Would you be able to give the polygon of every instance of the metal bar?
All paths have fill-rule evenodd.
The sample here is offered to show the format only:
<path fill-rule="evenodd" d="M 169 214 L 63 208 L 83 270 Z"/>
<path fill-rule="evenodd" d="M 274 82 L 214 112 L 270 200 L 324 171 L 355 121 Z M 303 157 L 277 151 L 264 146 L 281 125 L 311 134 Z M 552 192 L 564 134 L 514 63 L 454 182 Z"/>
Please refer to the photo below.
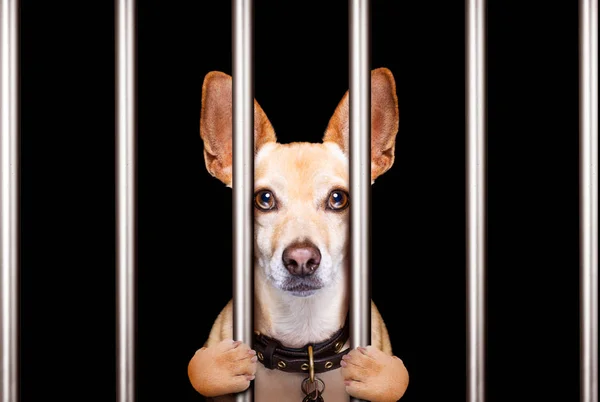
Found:
<path fill-rule="evenodd" d="M 469 402 L 483 402 L 485 398 L 485 306 L 486 210 L 485 200 L 486 186 L 486 118 L 485 77 L 485 0 L 466 0 L 466 36 L 467 58 L 466 62 L 467 142 L 467 194 L 466 198 L 467 208 L 467 311 L 468 339 L 467 352 L 468 356 L 467 397 Z"/>
<path fill-rule="evenodd" d="M 136 108 L 135 73 L 135 0 L 116 0 L 116 90 L 116 193 L 117 259 L 116 263 L 117 307 L 117 402 L 133 402 L 135 398 L 135 331 L 136 319 L 135 312 L 136 244 Z"/>
<path fill-rule="evenodd" d="M 232 106 L 233 118 L 233 140 L 232 144 L 233 164 L 232 176 L 233 208 L 233 330 L 234 339 L 248 344 L 252 344 L 253 324 L 253 213 L 252 200 L 254 184 L 254 107 L 253 66 L 253 0 L 233 0 L 232 8 L 233 68 L 233 102 Z M 251 402 L 253 398 L 253 391 L 252 387 L 236 396 L 238 402 Z"/>
<path fill-rule="evenodd" d="M 598 0 L 580 0 L 580 7 L 580 183 L 580 249 L 581 325 L 581 389 L 580 396 L 582 402 L 598 402 L 598 197 L 598 57 L 597 53 L 598 39 Z"/>
<path fill-rule="evenodd" d="M 18 0 L 0 0 L 0 55 L 1 59 L 0 84 L 0 232 L 1 308 L 1 324 L 0 337 L 1 341 L 0 358 L 2 362 L 1 367 L 0 400 L 4 402 L 18 402 L 18 321 L 19 239 L 19 100 L 18 69 L 18 12 L 19 4 Z"/>
<path fill-rule="evenodd" d="M 370 45 L 370 2 L 366 0 L 349 0 L 350 13 L 349 31 L 350 79 L 349 99 L 350 115 L 350 192 L 352 196 L 351 219 L 351 271 L 350 332 L 351 347 L 365 346 L 371 344 L 371 246 L 370 242 L 371 225 L 371 100 Z"/>

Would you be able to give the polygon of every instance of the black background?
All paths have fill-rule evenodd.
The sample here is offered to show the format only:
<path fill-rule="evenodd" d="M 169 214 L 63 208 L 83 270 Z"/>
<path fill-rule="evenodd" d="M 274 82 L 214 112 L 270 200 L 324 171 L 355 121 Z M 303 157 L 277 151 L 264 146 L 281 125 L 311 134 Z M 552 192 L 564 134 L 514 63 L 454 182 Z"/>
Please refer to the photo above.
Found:
<path fill-rule="evenodd" d="M 48 399 L 113 401 L 115 396 L 114 57 L 113 2 L 49 2 L 21 0 L 22 249 L 21 306 L 21 400 L 31 402 Z M 577 2 L 488 1 L 488 199 L 488 401 L 546 400 L 563 394 L 570 401 L 578 400 L 578 69 Z M 395 353 L 403 359 L 412 377 L 403 401 L 466 400 L 465 246 L 465 156 L 464 1 L 372 1 L 372 67 L 389 67 L 396 79 L 400 113 L 395 165 L 373 185 L 373 296 L 388 326 Z M 187 362 L 204 341 L 217 314 L 231 296 L 231 191 L 205 171 L 199 128 L 201 80 L 211 69 L 231 73 L 231 2 L 139 0 L 138 5 L 139 262 L 138 267 L 137 400 L 201 401 L 187 380 Z M 289 3 L 255 0 L 255 95 L 270 119 L 281 142 L 320 140 L 329 118 L 348 86 L 347 1 Z"/>

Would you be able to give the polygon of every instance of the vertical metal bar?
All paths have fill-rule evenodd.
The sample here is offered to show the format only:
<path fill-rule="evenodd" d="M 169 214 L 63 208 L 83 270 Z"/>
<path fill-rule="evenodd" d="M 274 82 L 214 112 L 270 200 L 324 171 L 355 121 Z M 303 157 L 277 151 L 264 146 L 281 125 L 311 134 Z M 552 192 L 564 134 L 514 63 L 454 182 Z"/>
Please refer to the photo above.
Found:
<path fill-rule="evenodd" d="M 18 286 L 19 264 L 19 104 L 18 67 L 18 0 L 0 0 L 0 55 L 1 59 L 0 74 L 0 231 L 1 309 L 0 314 L 1 320 L 0 331 L 1 347 L 0 351 L 1 367 L 0 398 L 1 402 L 18 402 Z"/>
<path fill-rule="evenodd" d="M 233 330 L 234 338 L 248 344 L 252 343 L 253 325 L 253 215 L 252 199 L 254 184 L 254 118 L 253 55 L 253 0 L 233 0 L 232 32 L 233 66 L 233 102 L 232 106 L 233 116 L 233 163 L 232 180 L 233 202 L 233 268 L 234 272 L 233 295 Z M 253 398 L 253 391 L 251 386 L 247 391 L 237 395 L 237 402 L 251 402 Z"/>
<path fill-rule="evenodd" d="M 485 204 L 486 182 L 486 153 L 485 45 L 485 0 L 467 0 L 466 7 L 466 59 L 467 142 L 467 281 L 468 303 L 467 310 L 468 334 L 468 362 L 467 393 L 469 402 L 483 402 L 485 398 L 485 300 L 486 214 Z"/>
<path fill-rule="evenodd" d="M 370 2 L 366 0 L 349 0 L 350 12 L 349 31 L 350 79 L 349 99 L 350 113 L 350 192 L 352 196 L 351 219 L 351 289 L 350 312 L 350 335 L 351 347 L 363 346 L 371 344 L 371 246 L 370 242 L 371 228 L 370 209 L 371 185 L 371 85 L 370 62 Z"/>
<path fill-rule="evenodd" d="M 116 0 L 116 91 L 116 180 L 117 275 L 117 402 L 133 402 L 135 382 L 135 319 L 136 221 L 136 129 L 135 54 L 135 0 Z"/>
<path fill-rule="evenodd" d="M 580 246 L 581 268 L 580 274 L 581 300 L 581 394 L 581 402 L 598 402 L 598 55 L 597 50 L 598 42 L 598 0 L 580 0 L 580 7 L 580 183 Z"/>

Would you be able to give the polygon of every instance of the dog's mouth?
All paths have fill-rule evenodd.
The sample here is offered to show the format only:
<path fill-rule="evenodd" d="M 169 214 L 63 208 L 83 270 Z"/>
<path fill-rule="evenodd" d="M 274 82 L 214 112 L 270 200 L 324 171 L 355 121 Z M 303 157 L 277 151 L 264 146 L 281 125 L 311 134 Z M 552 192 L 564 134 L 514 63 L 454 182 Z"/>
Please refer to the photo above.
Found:
<path fill-rule="evenodd" d="M 286 291 L 297 297 L 307 297 L 313 295 L 317 290 L 321 289 L 323 285 L 319 280 L 311 278 L 291 278 L 286 281 L 282 287 L 282 290 Z"/>

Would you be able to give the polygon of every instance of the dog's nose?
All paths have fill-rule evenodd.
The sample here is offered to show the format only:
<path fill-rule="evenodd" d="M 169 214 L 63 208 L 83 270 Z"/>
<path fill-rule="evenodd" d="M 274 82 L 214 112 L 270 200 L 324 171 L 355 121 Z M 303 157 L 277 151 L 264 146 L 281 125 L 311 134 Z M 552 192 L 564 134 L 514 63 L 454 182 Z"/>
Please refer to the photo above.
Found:
<path fill-rule="evenodd" d="M 313 274 L 319 266 L 321 259 L 321 255 L 319 249 L 313 244 L 309 242 L 303 242 L 301 243 L 294 243 L 285 248 L 282 256 L 283 264 L 292 275 L 299 276 L 305 276 Z"/>

